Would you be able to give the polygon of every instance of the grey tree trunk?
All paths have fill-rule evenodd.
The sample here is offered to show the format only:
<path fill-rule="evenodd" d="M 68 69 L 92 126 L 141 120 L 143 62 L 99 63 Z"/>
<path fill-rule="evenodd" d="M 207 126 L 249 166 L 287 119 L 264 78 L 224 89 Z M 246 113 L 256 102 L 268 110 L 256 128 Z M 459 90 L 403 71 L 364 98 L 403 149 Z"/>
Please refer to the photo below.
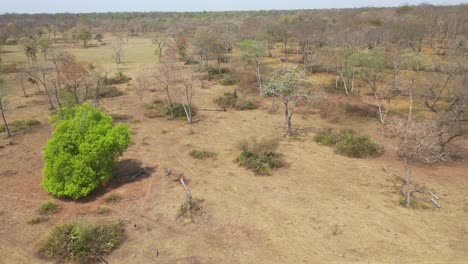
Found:
<path fill-rule="evenodd" d="M 288 137 L 292 136 L 291 135 L 291 123 L 292 113 L 290 113 L 289 108 L 289 101 L 283 100 L 284 105 L 285 109 L 285 113 L 286 131 L 285 136 Z"/>
<path fill-rule="evenodd" d="M 8 137 L 11 137 L 11 135 L 7 122 L 4 112 L 4 109 L 3 104 L 4 103 L 0 102 L 0 109 L 2 117 L 4 123 L 5 129 L 7 133 Z"/>

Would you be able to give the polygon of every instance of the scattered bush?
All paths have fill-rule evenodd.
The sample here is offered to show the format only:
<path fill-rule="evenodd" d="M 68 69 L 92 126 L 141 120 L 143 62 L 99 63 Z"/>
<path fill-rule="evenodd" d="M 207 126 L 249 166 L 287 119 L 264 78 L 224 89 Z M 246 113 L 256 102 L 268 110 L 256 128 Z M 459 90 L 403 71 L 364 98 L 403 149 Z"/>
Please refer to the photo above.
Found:
<path fill-rule="evenodd" d="M 196 159 L 197 159 L 213 158 L 217 156 L 217 153 L 213 152 L 206 151 L 194 150 L 190 152 L 190 156 L 191 156 Z"/>
<path fill-rule="evenodd" d="M 117 194 L 111 194 L 107 195 L 104 199 L 104 201 L 107 203 L 112 203 L 119 202 L 121 200 L 121 196 Z"/>
<path fill-rule="evenodd" d="M 227 86 L 231 86 L 236 84 L 240 82 L 239 78 L 235 77 L 229 77 L 222 79 L 220 82 L 221 85 Z"/>
<path fill-rule="evenodd" d="M 367 136 L 360 136 L 355 134 L 353 130 L 349 129 L 344 129 L 335 134 L 330 129 L 325 132 L 319 134 L 314 137 L 314 141 L 320 144 L 330 146 L 335 146 L 337 153 L 350 157 L 358 158 L 371 157 L 377 157 L 383 155 L 383 147 L 380 145 L 374 142 Z"/>
<path fill-rule="evenodd" d="M 238 97 L 236 92 L 226 92 L 222 96 L 215 99 L 214 102 L 216 104 L 220 107 L 224 109 L 230 108 L 234 108 L 236 106 L 236 102 Z"/>
<path fill-rule="evenodd" d="M 48 192 L 55 196 L 77 199 L 85 196 L 102 184 L 110 180 L 112 176 L 112 169 L 117 161 L 130 144 L 130 131 L 126 125 L 118 124 L 113 127 L 113 121 L 111 117 L 100 110 L 87 104 L 85 104 L 72 108 L 65 108 L 60 110 L 50 119 L 55 130 L 51 139 L 46 143 L 44 156 L 45 164 L 43 172 L 44 176 L 41 185 Z"/>
<path fill-rule="evenodd" d="M 41 223 L 46 222 L 48 221 L 48 217 L 42 216 L 36 216 L 32 217 L 27 223 L 29 224 L 33 224 L 32 225 Z"/>
<path fill-rule="evenodd" d="M 54 259 L 58 262 L 96 263 L 102 261 L 102 256 L 109 253 L 117 247 L 122 241 L 124 237 L 124 232 L 123 227 L 119 224 L 97 225 L 92 225 L 76 223 L 67 223 L 53 227 L 45 239 L 39 244 L 39 252 L 47 258 Z"/>
<path fill-rule="evenodd" d="M 125 83 L 131 80 L 131 78 L 125 75 L 123 72 L 119 71 L 113 76 L 115 77 L 108 78 L 106 75 L 103 80 L 105 85 L 113 85 Z"/>
<path fill-rule="evenodd" d="M 59 211 L 59 208 L 57 204 L 53 201 L 47 201 L 43 203 L 42 203 L 39 209 L 39 214 L 44 215 L 48 215 L 56 213 Z"/>
<path fill-rule="evenodd" d="M 278 157 L 278 155 L 275 151 L 279 145 L 277 139 L 257 141 L 255 138 L 249 141 L 245 140 L 239 144 L 239 149 L 243 152 L 234 160 L 241 166 L 253 171 L 257 175 L 271 175 L 273 169 L 280 168 L 282 164 Z"/>
<path fill-rule="evenodd" d="M 224 96 L 219 97 L 214 100 L 214 103 L 218 105 L 220 108 L 225 109 L 230 108 L 234 108 L 238 110 L 250 110 L 257 109 L 258 107 L 257 102 L 246 99 L 239 99 L 236 92 L 235 91 L 233 92 L 227 92 L 222 95 Z"/>
<path fill-rule="evenodd" d="M 316 73 L 328 73 L 332 72 L 332 70 L 321 64 L 317 64 L 313 65 L 310 65 L 306 67 L 307 71 L 313 74 Z"/>
<path fill-rule="evenodd" d="M 191 58 L 187 58 L 185 61 L 184 65 L 196 65 L 200 63 L 198 61 Z"/>

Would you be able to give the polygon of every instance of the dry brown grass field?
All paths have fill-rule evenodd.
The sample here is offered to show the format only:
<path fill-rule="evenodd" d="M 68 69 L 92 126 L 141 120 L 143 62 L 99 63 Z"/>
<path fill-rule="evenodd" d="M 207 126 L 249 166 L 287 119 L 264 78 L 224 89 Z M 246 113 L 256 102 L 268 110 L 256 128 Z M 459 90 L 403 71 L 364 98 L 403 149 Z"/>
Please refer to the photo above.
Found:
<path fill-rule="evenodd" d="M 39 186 L 43 169 L 42 149 L 53 129 L 48 123 L 48 103 L 43 95 L 33 95 L 27 98 L 21 97 L 21 88 L 11 74 L 4 74 L 6 85 L 10 90 L 7 100 L 9 120 L 35 118 L 42 124 L 15 134 L 12 138 L 0 137 L 0 263 L 51 263 L 37 255 L 37 244 L 52 226 L 63 222 L 79 221 L 103 223 L 123 221 L 126 232 L 125 241 L 105 259 L 110 263 L 421 263 L 460 264 L 468 262 L 468 168 L 466 155 L 451 163 L 428 166 L 415 166 L 413 181 L 433 190 L 441 199 L 442 209 L 406 209 L 399 204 L 400 195 L 395 188 L 396 178 L 382 171 L 384 164 L 396 171 L 403 171 L 402 164 L 395 155 L 394 141 L 381 135 L 375 120 L 347 120 L 343 123 L 330 123 L 311 111 L 299 111 L 293 118 L 294 126 L 303 132 L 293 139 L 281 139 L 278 152 L 286 165 L 269 176 L 257 176 L 233 162 L 239 153 L 236 144 L 243 139 L 254 137 L 280 137 L 283 132 L 283 115 L 281 107 L 276 113 L 269 113 L 270 100 L 262 99 L 259 109 L 249 111 L 199 112 L 191 126 L 182 120 L 167 120 L 163 118 L 149 118 L 144 115 L 146 108 L 140 104 L 132 81 L 118 86 L 125 94 L 121 96 L 102 100 L 101 106 L 107 113 L 128 116 L 125 121 L 133 131 L 132 144 L 117 165 L 114 174 L 121 175 L 145 167 L 153 169 L 151 175 L 128 183 L 122 178 L 116 177 L 89 197 L 77 202 L 55 198 L 61 210 L 44 223 L 33 225 L 27 223 L 43 201 L 53 198 Z M 317 128 L 338 127 L 353 127 L 359 133 L 369 135 L 385 147 L 385 154 L 379 158 L 355 159 L 336 154 L 332 148 L 316 144 L 312 139 Z M 125 46 L 127 61 L 121 68 L 128 76 L 135 76 L 141 69 L 157 64 L 150 38 L 132 37 Z M 192 223 L 176 219 L 177 210 L 186 197 L 181 184 L 164 174 L 166 168 L 183 173 L 194 196 L 203 200 L 204 215 L 196 217 Z M 98 62 L 113 74 L 116 69 L 107 46 L 84 48 L 62 43 L 62 48 L 75 55 L 79 61 Z M 194 104 L 198 107 L 212 108 L 214 99 L 233 87 L 220 86 L 218 80 L 213 80 L 203 90 L 197 82 L 195 86 Z M 20 46 L 4 46 L 3 63 L 24 63 L 26 58 Z M 195 149 L 203 149 L 218 153 L 215 159 L 196 160 L 188 154 Z M 334 75 L 314 74 L 309 77 L 322 87 L 334 80 Z M 107 204 L 103 199 L 109 194 L 119 194 L 122 198 L 121 202 Z M 156 92 L 146 92 L 144 101 L 148 103 L 163 96 Z M 107 214 L 94 214 L 90 209 L 106 205 L 111 211 Z M 462 153 L 466 153 L 468 141 L 464 139 L 457 142 Z M 245 96 L 254 98 L 258 93 L 237 89 Z M 266 66 L 278 65 L 278 57 L 267 60 Z M 28 83 L 26 87 L 31 94 L 37 89 Z M 237 61 L 233 66 L 242 70 L 243 66 Z"/>

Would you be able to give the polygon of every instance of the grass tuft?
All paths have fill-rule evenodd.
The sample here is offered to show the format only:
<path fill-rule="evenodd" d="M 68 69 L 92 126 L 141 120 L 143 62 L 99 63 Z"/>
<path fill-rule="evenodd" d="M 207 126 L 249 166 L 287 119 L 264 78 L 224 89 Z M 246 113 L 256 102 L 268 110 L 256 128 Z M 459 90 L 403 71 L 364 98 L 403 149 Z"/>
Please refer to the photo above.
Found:
<path fill-rule="evenodd" d="M 190 156 L 191 156 L 196 159 L 198 159 L 213 158 L 217 156 L 217 153 L 213 152 L 206 151 L 202 150 L 194 150 L 190 152 Z"/>
<path fill-rule="evenodd" d="M 57 213 L 60 209 L 57 204 L 53 201 L 47 201 L 43 203 L 42 203 L 39 209 L 39 214 L 44 215 L 48 215 Z"/>
<path fill-rule="evenodd" d="M 328 146 L 335 146 L 337 153 L 350 157 L 358 158 L 373 157 L 378 157 L 382 155 L 384 150 L 382 146 L 376 143 L 367 136 L 360 136 L 355 134 L 353 130 L 349 129 L 345 129 L 341 130 L 337 133 L 333 133 L 331 129 L 329 129 L 324 132 L 314 136 L 314 141 L 320 144 Z"/>
<path fill-rule="evenodd" d="M 104 199 L 104 201 L 107 203 L 112 203 L 119 202 L 121 200 L 121 196 L 117 194 L 111 194 L 107 195 Z"/>

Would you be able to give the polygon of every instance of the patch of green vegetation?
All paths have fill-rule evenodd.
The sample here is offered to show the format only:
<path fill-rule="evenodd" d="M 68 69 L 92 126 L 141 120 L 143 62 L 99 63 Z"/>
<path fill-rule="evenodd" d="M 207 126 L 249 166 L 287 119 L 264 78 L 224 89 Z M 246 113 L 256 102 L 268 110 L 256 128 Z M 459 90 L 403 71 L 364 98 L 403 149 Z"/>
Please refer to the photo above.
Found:
<path fill-rule="evenodd" d="M 121 196 L 117 194 L 111 194 L 107 195 L 104 199 L 104 201 L 107 203 L 112 203 L 119 202 L 121 200 Z"/>
<path fill-rule="evenodd" d="M 195 198 L 191 198 L 193 199 L 187 200 L 179 206 L 177 217 L 182 218 L 188 219 L 191 221 L 193 217 L 193 215 L 199 215 L 203 213 L 203 210 L 200 204 L 203 202 L 203 199 Z"/>
<path fill-rule="evenodd" d="M 221 85 L 227 86 L 231 86 L 239 83 L 240 79 L 236 77 L 227 77 L 223 79 L 220 82 Z"/>
<path fill-rule="evenodd" d="M 222 96 L 215 99 L 214 102 L 216 104 L 220 107 L 224 109 L 230 108 L 234 108 L 236 106 L 236 102 L 238 97 L 236 92 L 226 92 Z"/>
<path fill-rule="evenodd" d="M 37 119 L 31 118 L 23 120 L 13 120 L 10 124 L 9 122 L 8 126 L 11 132 L 16 132 L 20 131 L 29 127 L 32 127 L 40 124 L 40 123 Z M 0 131 L 5 131 L 5 127 L 3 123 L 1 124 L 0 125 Z"/>
<path fill-rule="evenodd" d="M 39 211 L 39 214 L 44 215 L 48 215 L 57 213 L 60 209 L 57 204 L 53 201 L 47 201 L 43 203 L 42 203 L 38 211 Z"/>
<path fill-rule="evenodd" d="M 241 141 L 238 148 L 242 151 L 235 161 L 241 166 L 246 168 L 252 171 L 257 175 L 271 175 L 273 170 L 282 166 L 282 164 L 278 156 L 279 156 L 275 151 L 279 145 L 277 139 L 265 140 L 259 141 L 255 139 Z"/>
<path fill-rule="evenodd" d="M 91 208 L 90 211 L 92 213 L 101 215 L 102 214 L 107 214 L 111 212 L 111 209 L 107 208 L 109 207 L 103 206 L 97 206 L 99 207 Z"/>
<path fill-rule="evenodd" d="M 215 156 L 216 158 L 217 154 L 218 153 L 212 152 L 201 150 L 194 150 L 190 152 L 190 156 L 191 156 L 196 159 L 214 158 Z"/>
<path fill-rule="evenodd" d="M 119 224 L 97 225 L 93 225 L 78 223 L 66 223 L 52 228 L 52 229 L 44 240 L 39 244 L 39 252 L 46 257 L 61 263 L 67 263 L 71 262 L 80 263 L 96 263 L 101 261 L 102 256 L 109 253 L 113 250 L 121 243 L 124 238 L 124 228 Z"/>
<path fill-rule="evenodd" d="M 169 105 L 166 105 L 162 110 L 163 114 L 169 118 L 170 119 L 185 119 L 186 117 L 186 113 L 184 108 L 184 104 L 187 109 L 188 109 L 189 106 L 185 104 L 178 102 L 177 102 L 173 104 L 172 109 L 171 108 Z M 196 115 L 196 111 L 192 106 L 192 116 L 194 116 Z"/>
<path fill-rule="evenodd" d="M 314 137 L 314 141 L 320 144 L 328 146 L 335 146 L 337 153 L 350 157 L 358 158 L 373 157 L 377 157 L 382 155 L 384 150 L 382 146 L 376 143 L 367 136 L 360 136 L 355 134 L 353 130 L 349 129 L 342 129 L 337 133 L 333 133 L 331 129 L 328 130 L 315 136 Z"/>
<path fill-rule="evenodd" d="M 251 100 L 245 99 L 239 100 L 236 106 L 236 109 L 243 111 L 248 110 L 253 110 L 258 108 L 258 106 L 256 102 Z"/>
<path fill-rule="evenodd" d="M 218 69 L 219 68 L 209 68 L 209 73 L 211 76 L 222 75 L 230 72 L 230 70 L 226 68 L 221 68 L 220 72 Z"/>
<path fill-rule="evenodd" d="M 238 110 L 250 110 L 257 109 L 258 107 L 257 103 L 254 101 L 246 99 L 241 99 L 238 97 L 236 92 L 232 92 L 227 92 L 222 95 L 224 96 L 221 96 L 215 99 L 214 102 L 216 104 L 221 108 L 226 109 L 230 108 L 234 108 Z"/>
<path fill-rule="evenodd" d="M 124 94 L 125 93 L 117 88 L 118 87 L 112 86 L 104 86 L 99 92 L 99 97 L 102 98 L 109 98 L 116 97 L 120 96 Z"/>
<path fill-rule="evenodd" d="M 32 225 L 41 223 L 46 222 L 50 219 L 49 218 L 44 216 L 35 216 L 31 218 L 27 223 Z"/>

